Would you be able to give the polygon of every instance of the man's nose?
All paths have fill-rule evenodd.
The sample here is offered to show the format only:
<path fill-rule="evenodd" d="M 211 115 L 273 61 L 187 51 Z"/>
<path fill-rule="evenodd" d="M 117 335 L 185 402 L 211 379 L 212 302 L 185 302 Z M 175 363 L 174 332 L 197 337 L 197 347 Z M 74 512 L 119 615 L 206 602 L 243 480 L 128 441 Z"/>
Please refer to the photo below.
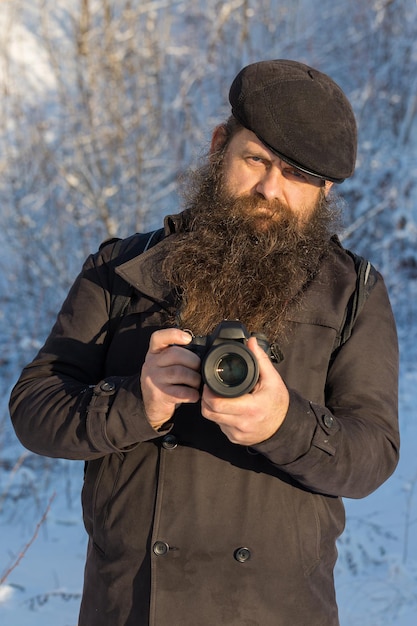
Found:
<path fill-rule="evenodd" d="M 277 167 L 272 167 L 265 171 L 256 186 L 256 191 L 260 194 L 267 200 L 275 200 L 273 199 L 283 200 L 283 176 L 281 170 Z"/>

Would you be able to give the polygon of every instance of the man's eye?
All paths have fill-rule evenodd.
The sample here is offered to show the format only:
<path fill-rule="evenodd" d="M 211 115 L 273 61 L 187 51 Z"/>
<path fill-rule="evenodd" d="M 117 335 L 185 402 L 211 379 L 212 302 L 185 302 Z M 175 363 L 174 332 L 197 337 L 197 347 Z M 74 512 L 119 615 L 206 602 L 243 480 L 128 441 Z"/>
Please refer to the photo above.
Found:
<path fill-rule="evenodd" d="M 262 164 L 264 161 L 262 157 L 251 155 L 253 156 L 249 156 L 248 159 L 249 161 L 258 164 Z"/>
<path fill-rule="evenodd" d="M 301 181 L 307 181 L 307 178 L 305 174 L 301 171 L 297 169 L 293 168 L 285 168 L 284 172 L 287 177 L 290 178 Z"/>

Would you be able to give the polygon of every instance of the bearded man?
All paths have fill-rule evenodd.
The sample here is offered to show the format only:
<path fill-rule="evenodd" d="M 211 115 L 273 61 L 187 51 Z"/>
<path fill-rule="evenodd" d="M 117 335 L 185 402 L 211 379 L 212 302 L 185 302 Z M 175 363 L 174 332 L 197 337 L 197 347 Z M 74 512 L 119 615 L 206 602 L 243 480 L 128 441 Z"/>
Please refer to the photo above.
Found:
<path fill-rule="evenodd" d="M 24 370 L 13 391 L 10 406 L 16 433 L 26 446 L 39 454 L 87 461 L 83 497 L 84 520 L 89 541 L 79 626 L 217 626 L 335 626 L 339 623 L 333 577 L 337 540 L 344 527 L 343 497 L 362 498 L 377 488 L 394 471 L 398 458 L 397 388 L 398 362 L 396 330 L 383 279 L 374 269 L 359 278 L 352 257 L 333 236 L 338 213 L 331 186 L 354 174 L 357 136 L 353 110 L 340 88 L 327 75 L 296 61 L 274 60 L 248 65 L 234 80 L 230 90 L 231 118 L 214 129 L 208 163 L 189 177 L 185 206 L 180 214 L 166 218 L 163 233 L 142 253 L 136 235 L 123 242 L 119 257 L 108 244 L 89 258 L 75 283 L 42 350 Z M 239 344 L 257 374 L 249 391 L 234 393 L 234 383 L 209 356 L 225 344 L 225 361 Z M 133 288 L 129 304 L 113 333 L 110 329 L 111 293 L 122 280 Z M 367 297 L 347 341 L 338 342 L 362 280 Z M 218 343 L 218 328 L 227 330 Z M 231 328 L 243 334 L 228 336 Z M 218 381 L 210 386 L 210 374 Z"/>

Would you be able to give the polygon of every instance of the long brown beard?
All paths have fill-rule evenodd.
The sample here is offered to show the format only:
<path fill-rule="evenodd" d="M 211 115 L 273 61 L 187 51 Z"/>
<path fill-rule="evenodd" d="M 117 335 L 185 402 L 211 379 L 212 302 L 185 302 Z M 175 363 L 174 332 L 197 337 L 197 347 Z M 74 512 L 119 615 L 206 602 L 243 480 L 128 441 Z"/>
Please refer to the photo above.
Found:
<path fill-rule="evenodd" d="M 249 196 L 234 198 L 224 192 L 217 172 L 203 177 L 183 218 L 183 223 L 179 233 L 174 235 L 172 248 L 164 263 L 163 272 L 178 293 L 180 302 L 177 322 L 183 328 L 189 329 L 196 335 L 207 335 L 222 319 L 238 319 L 245 324 L 250 332 L 264 332 L 272 343 L 285 334 L 285 318 L 288 307 L 296 305 L 305 288 L 316 273 L 321 259 L 328 249 L 333 214 L 322 192 L 310 218 L 303 225 L 288 208 L 277 201 L 269 202 L 260 197 Z M 268 211 L 260 211 L 261 206 Z"/>

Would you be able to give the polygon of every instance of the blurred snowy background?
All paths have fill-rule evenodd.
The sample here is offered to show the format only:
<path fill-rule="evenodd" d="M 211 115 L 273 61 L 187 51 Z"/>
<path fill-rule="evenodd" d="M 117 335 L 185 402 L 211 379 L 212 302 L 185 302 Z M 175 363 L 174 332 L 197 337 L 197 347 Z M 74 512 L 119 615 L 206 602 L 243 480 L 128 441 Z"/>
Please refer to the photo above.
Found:
<path fill-rule="evenodd" d="M 341 85 L 353 103 L 358 122 L 360 140 L 356 175 L 338 189 L 345 202 L 344 243 L 370 259 L 386 277 L 397 321 L 401 346 L 401 403 L 402 457 L 395 475 L 365 501 L 347 501 L 347 528 L 340 541 L 336 578 L 342 626 L 414 626 L 417 618 L 417 427 L 414 395 L 417 389 L 417 0 L 43 0 L 0 0 L 0 519 L 0 623 L 5 626 L 76 626 L 81 591 L 85 544 L 79 501 L 83 464 L 43 458 L 23 450 L 12 433 L 7 408 L 9 392 L 20 371 L 44 341 L 58 309 L 84 258 L 110 235 L 122 236 L 158 225 L 166 212 L 177 210 L 176 181 L 189 164 L 206 151 L 212 127 L 228 116 L 227 95 L 231 79 L 244 64 L 267 58 L 296 58 L 328 73 Z"/>

